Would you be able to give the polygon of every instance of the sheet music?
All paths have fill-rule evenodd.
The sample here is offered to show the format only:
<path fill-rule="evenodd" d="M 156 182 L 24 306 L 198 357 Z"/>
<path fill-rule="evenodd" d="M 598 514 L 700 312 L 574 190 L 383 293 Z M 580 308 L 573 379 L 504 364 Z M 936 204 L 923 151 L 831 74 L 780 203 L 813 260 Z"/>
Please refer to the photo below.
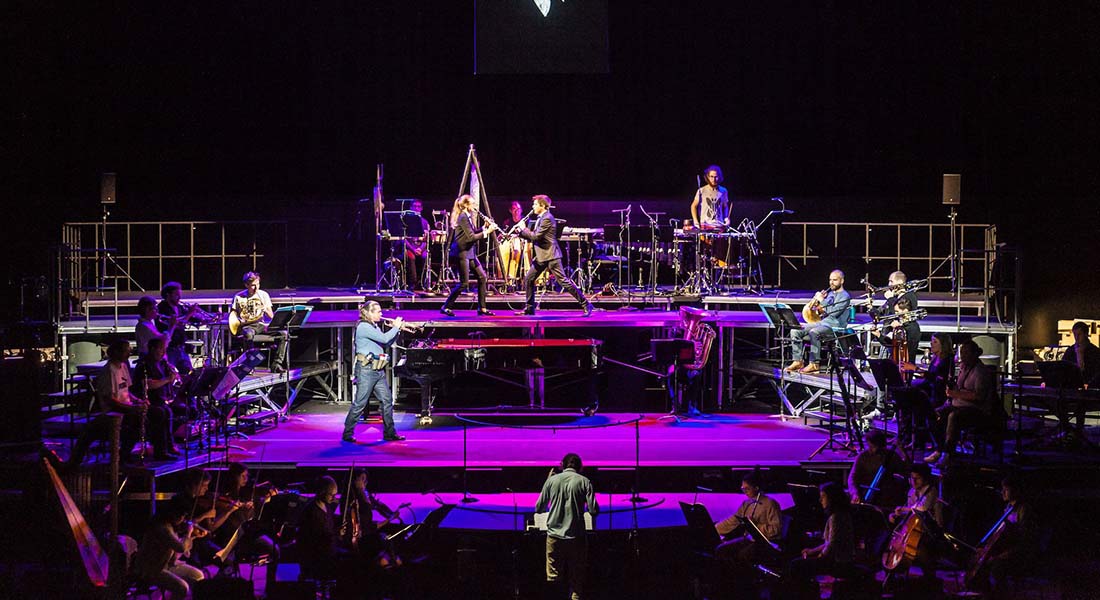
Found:
<path fill-rule="evenodd" d="M 549 513 L 534 513 L 533 518 L 534 527 L 541 531 L 545 531 L 549 529 L 547 523 Z M 593 531 L 593 523 L 591 514 L 587 512 L 584 513 L 585 531 Z"/>

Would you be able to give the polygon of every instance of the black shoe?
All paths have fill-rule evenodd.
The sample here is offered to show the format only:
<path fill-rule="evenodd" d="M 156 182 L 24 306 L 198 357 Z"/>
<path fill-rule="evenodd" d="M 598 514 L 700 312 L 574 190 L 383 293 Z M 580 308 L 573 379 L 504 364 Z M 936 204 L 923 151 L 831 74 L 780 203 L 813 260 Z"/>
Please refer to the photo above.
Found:
<path fill-rule="evenodd" d="M 444 307 L 440 309 L 440 313 L 446 316 L 450 317 L 454 317 L 455 313 L 451 309 L 447 307 Z"/>
<path fill-rule="evenodd" d="M 592 302 L 587 302 L 583 308 L 584 317 L 590 317 L 594 309 Z"/>
<path fill-rule="evenodd" d="M 354 437 L 348 436 L 344 436 L 341 438 L 341 442 L 344 443 L 353 444 L 357 443 L 356 439 Z"/>
<path fill-rule="evenodd" d="M 480 308 L 482 309 L 478 309 L 477 314 L 480 316 L 495 316 L 495 313 L 485 308 Z"/>
<path fill-rule="evenodd" d="M 406 437 L 398 434 L 392 435 L 387 435 L 383 437 L 383 441 L 389 442 L 394 441 L 402 441 L 406 439 Z"/>

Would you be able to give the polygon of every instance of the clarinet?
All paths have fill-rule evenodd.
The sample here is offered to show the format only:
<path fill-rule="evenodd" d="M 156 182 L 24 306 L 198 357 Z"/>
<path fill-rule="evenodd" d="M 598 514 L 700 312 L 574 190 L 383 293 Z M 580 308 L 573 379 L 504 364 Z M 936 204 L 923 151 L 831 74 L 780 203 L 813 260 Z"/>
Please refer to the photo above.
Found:
<path fill-rule="evenodd" d="M 149 400 L 149 387 L 148 368 L 146 365 L 143 374 L 143 388 L 145 405 L 141 407 L 138 412 L 139 418 L 139 442 L 140 446 L 139 455 L 139 461 L 144 464 L 146 449 L 146 423 L 147 411 Z"/>

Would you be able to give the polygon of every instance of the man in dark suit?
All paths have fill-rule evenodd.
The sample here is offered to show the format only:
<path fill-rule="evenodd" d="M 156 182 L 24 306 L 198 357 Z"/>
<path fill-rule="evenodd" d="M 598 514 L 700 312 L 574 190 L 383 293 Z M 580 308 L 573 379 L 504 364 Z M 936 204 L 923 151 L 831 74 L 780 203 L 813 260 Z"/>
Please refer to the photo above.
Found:
<path fill-rule="evenodd" d="M 471 270 L 475 273 L 478 284 L 478 315 L 492 316 L 486 305 L 487 276 L 477 256 L 477 242 L 497 228 L 495 223 L 491 223 L 484 231 L 474 229 L 472 218 L 474 212 L 473 199 L 469 194 L 461 196 L 455 200 L 451 217 L 452 239 L 449 249 L 449 256 L 452 264 L 458 271 L 461 280 L 453 287 L 440 312 L 447 316 L 455 316 L 452 307 L 461 289 L 467 286 Z"/>
<path fill-rule="evenodd" d="M 551 276 L 555 278 L 566 291 L 578 301 L 586 317 L 591 315 L 593 307 L 580 291 L 572 280 L 563 272 L 561 259 L 562 253 L 557 238 L 556 220 L 549 210 L 551 206 L 551 199 L 545 195 L 537 195 L 532 198 L 532 210 L 537 218 L 533 229 L 526 229 L 525 223 L 521 221 L 518 235 L 533 243 L 535 256 L 530 269 L 525 277 L 526 293 L 526 306 L 522 314 L 535 315 L 535 282 L 542 272 L 548 269 Z"/>

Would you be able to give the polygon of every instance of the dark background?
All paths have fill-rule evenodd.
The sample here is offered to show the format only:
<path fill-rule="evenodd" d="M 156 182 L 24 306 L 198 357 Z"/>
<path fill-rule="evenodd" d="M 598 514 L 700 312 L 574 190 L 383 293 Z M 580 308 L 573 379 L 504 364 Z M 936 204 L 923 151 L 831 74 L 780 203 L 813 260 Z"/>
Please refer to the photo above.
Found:
<path fill-rule="evenodd" d="M 698 172 L 712 162 L 723 166 L 734 198 L 784 196 L 799 220 L 946 222 L 946 209 L 939 204 L 941 173 L 963 173 L 961 222 L 996 222 L 1001 240 L 1020 245 L 1025 257 L 1024 344 L 1052 343 L 1056 318 L 1099 317 L 1096 277 L 1098 94 L 1100 16 L 1091 2 L 1022 6 L 940 2 L 610 2 L 609 7 L 609 75 L 476 75 L 473 71 L 473 2 L 377 2 L 11 3 L 1 12 L 4 66 L 0 155 L 5 184 L 5 259 L 0 267 L 9 307 L 21 277 L 45 274 L 61 222 L 98 219 L 99 172 L 119 172 L 118 202 L 112 220 L 324 217 L 337 220 L 335 231 L 301 240 L 303 254 L 329 252 L 286 283 L 350 285 L 355 276 L 354 200 L 369 196 L 376 163 L 386 163 L 386 197 L 454 198 L 468 145 L 476 143 L 491 199 L 546 193 L 567 205 L 571 198 L 684 198 L 684 211 Z"/>

